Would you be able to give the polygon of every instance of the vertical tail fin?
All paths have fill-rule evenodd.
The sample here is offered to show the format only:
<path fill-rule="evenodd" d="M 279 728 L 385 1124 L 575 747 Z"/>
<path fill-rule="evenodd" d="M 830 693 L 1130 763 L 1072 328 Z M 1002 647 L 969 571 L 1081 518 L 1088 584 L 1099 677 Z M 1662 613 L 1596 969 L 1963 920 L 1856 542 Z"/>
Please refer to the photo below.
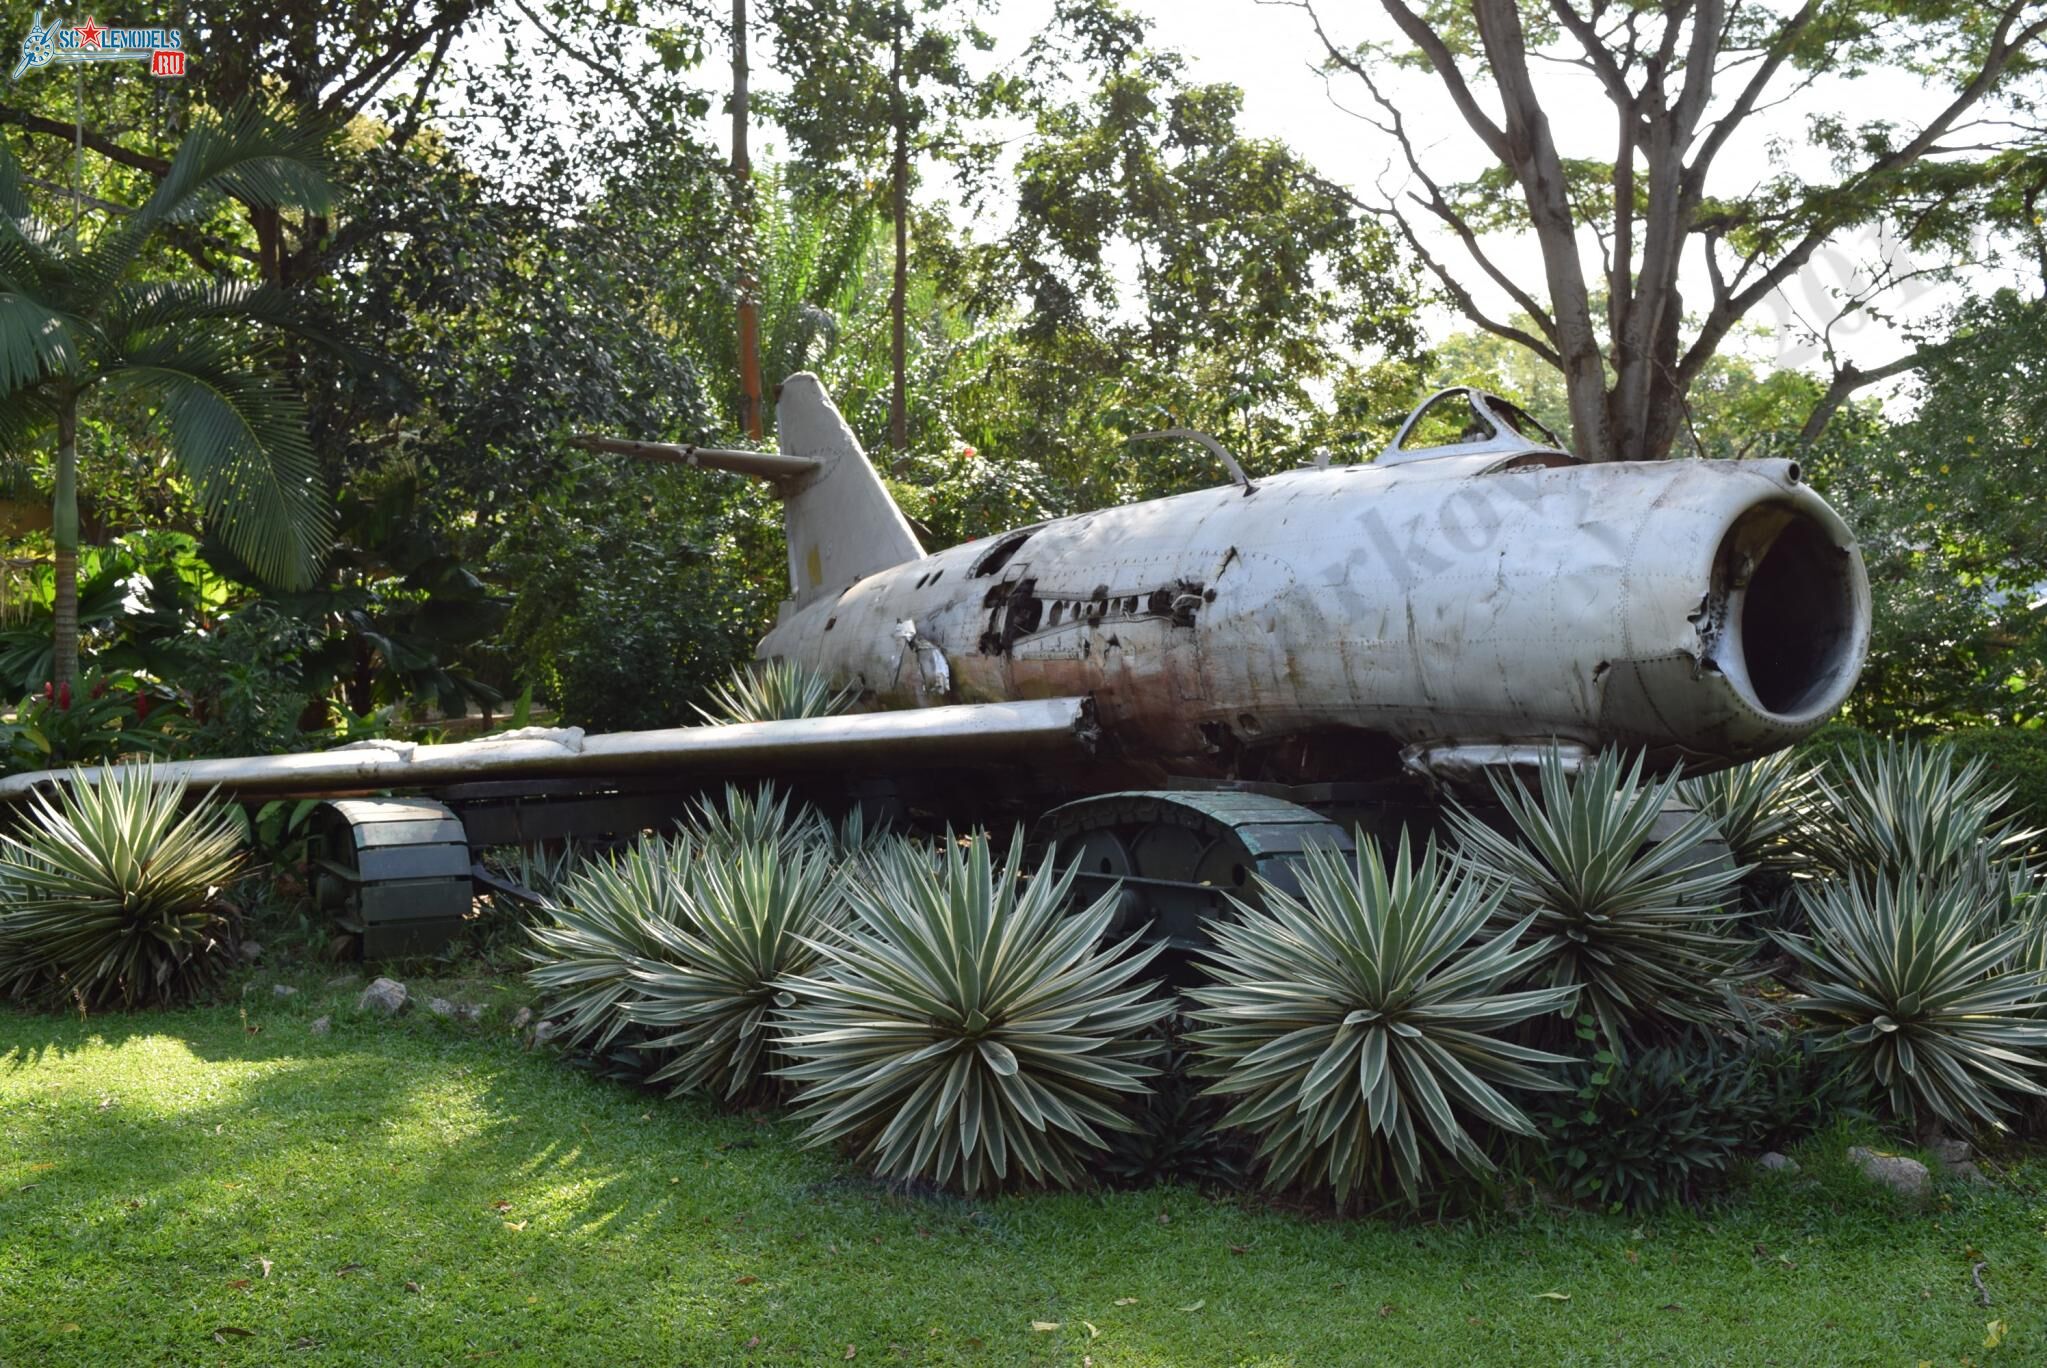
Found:
<path fill-rule="evenodd" d="M 807 372 L 792 376 L 782 384 L 775 406 L 780 452 L 817 461 L 820 469 L 800 481 L 784 501 L 792 606 L 799 608 L 820 597 L 838 594 L 859 578 L 924 556 L 925 552 L 817 376 Z"/>

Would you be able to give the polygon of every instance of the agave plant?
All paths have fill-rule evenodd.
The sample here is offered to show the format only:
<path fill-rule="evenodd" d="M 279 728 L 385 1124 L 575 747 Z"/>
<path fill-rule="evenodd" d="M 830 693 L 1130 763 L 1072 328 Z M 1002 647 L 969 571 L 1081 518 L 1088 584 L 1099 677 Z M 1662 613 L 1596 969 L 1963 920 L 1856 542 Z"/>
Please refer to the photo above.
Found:
<path fill-rule="evenodd" d="M 791 796 L 764 783 L 751 791 L 729 783 L 724 789 L 722 800 L 700 799 L 682 825 L 692 840 L 704 853 L 730 853 L 764 845 L 791 851 L 833 840 L 833 832 L 816 810 L 806 804 L 794 804 Z"/>
<path fill-rule="evenodd" d="M 566 1016 L 559 1036 L 565 1044 L 602 1052 L 629 1025 L 623 1007 L 635 997 L 634 964 L 661 951 L 660 928 L 677 926 L 688 914 L 686 880 L 699 852 L 687 835 L 673 838 L 648 837 L 613 857 L 589 859 L 564 880 L 559 897 L 548 904 L 545 915 L 527 928 L 535 944 L 526 953 L 533 964 L 526 976 L 545 995 L 547 1014 Z"/>
<path fill-rule="evenodd" d="M 2047 1094 L 2029 1074 L 2047 1068 L 2047 975 L 2021 962 L 2034 928 L 2024 920 L 1996 926 L 1977 890 L 1964 883 L 1938 885 L 1914 878 L 1879 878 L 1831 882 L 1803 893 L 1811 936 L 1776 935 L 1800 966 L 1802 995 L 1790 1004 L 1831 1047 L 1845 1052 L 1903 1118 L 1944 1121 L 1966 1132 L 1981 1124 L 2002 1129 L 2002 1118 L 2013 1110 L 2006 1093 Z"/>
<path fill-rule="evenodd" d="M 1338 1201 L 1382 1188 L 1388 1170 L 1413 1203 L 1431 1161 L 1448 1160 L 1479 1173 L 1493 1166 L 1467 1121 L 1518 1134 L 1533 1134 L 1531 1121 L 1496 1085 L 1539 1091 L 1562 1087 L 1544 1068 L 1566 1066 L 1570 1059 L 1499 1038 L 1501 1032 L 1529 1018 L 1568 1010 L 1578 990 L 1570 984 L 1512 991 L 1505 987 L 1548 952 L 1546 939 L 1525 940 L 1533 915 L 1475 944 L 1502 897 L 1441 860 L 1432 839 L 1417 862 L 1404 834 L 1390 872 L 1373 841 L 1360 840 L 1354 858 L 1312 847 L 1299 867 L 1299 898 L 1261 880 L 1263 906 L 1239 905 L 1239 916 L 1216 924 L 1203 968 L 1213 982 L 1188 994 L 1201 1006 L 1189 1014 L 1201 1027 L 1189 1036 L 1217 1093 L 1234 1100 L 1222 1124 L 1256 1133 L 1269 1186 L 1314 1183 L 1334 1189 Z"/>
<path fill-rule="evenodd" d="M 692 705 L 709 724 L 718 725 L 824 717 L 846 712 L 858 697 L 857 689 L 836 686 L 827 676 L 800 663 L 783 659 L 769 659 L 734 668 L 728 679 L 711 690 L 711 706 Z"/>
<path fill-rule="evenodd" d="M 1046 866 L 1026 876 L 1018 841 L 999 867 L 984 833 L 928 851 L 897 841 L 871 853 L 869 877 L 848 883 L 853 918 L 818 942 L 823 958 L 819 971 L 787 982 L 797 1001 L 784 1018 L 783 1048 L 797 1061 L 780 1072 L 801 1086 L 797 1099 L 809 1144 L 851 1140 L 881 1174 L 981 1193 L 1020 1181 L 1070 1185 L 1080 1182 L 1105 1147 L 1104 1131 L 1130 1130 L 1123 1103 L 1146 1092 L 1161 1041 L 1150 1028 L 1173 1009 L 1138 977 L 1157 950 L 1135 951 L 1135 939 L 1102 945 L 1116 900 L 1107 894 L 1080 911 L 1068 911 L 1074 870 Z"/>
<path fill-rule="evenodd" d="M 1764 758 L 1677 783 L 1676 796 L 1686 805 L 1709 816 L 1737 863 L 1758 874 L 1785 876 L 1804 872 L 1811 866 L 1810 835 L 1815 818 L 1817 765 L 1803 765 L 1796 751 L 1786 749 Z"/>
<path fill-rule="evenodd" d="M 2012 789 L 1995 782 L 1981 756 L 1957 766 L 1946 752 L 1912 741 L 1889 740 L 1840 757 L 1838 783 L 1823 775 L 1817 782 L 1826 802 L 1818 854 L 1829 871 L 1842 878 L 1870 882 L 1913 877 L 1937 884 L 1963 878 L 1983 886 L 2001 877 L 1994 871 L 2004 862 L 2020 857 L 2040 833 L 2022 829 L 2018 821 L 2004 814 Z"/>
<path fill-rule="evenodd" d="M 60 783 L 54 801 L 40 793 L 31 795 L 20 830 L 0 836 L 0 976 L 20 996 L 52 1004 L 71 1002 L 85 1009 L 183 1001 L 204 987 L 230 962 L 227 928 L 215 897 L 239 867 L 241 827 L 233 811 L 208 797 L 187 808 L 185 783 L 159 779 L 151 766 L 103 767 L 90 776 L 73 771 Z"/>
<path fill-rule="evenodd" d="M 701 1090 L 729 1099 L 759 1090 L 767 1064 L 787 1063 L 773 1046 L 771 1018 L 778 1008 L 795 1004 L 784 980 L 811 970 L 819 958 L 817 940 L 842 922 L 844 907 L 827 851 L 822 847 L 791 853 L 765 843 L 697 861 L 686 880 L 684 916 L 648 926 L 655 951 L 630 969 L 634 996 L 621 1006 L 626 1020 L 670 1032 L 646 1043 L 647 1050 L 670 1052 L 670 1060 L 647 1081 L 673 1083 L 672 1094 Z"/>
<path fill-rule="evenodd" d="M 1460 858 L 1502 886 L 1499 920 L 1526 918 L 1547 947 L 1530 972 L 1549 983 L 1583 985 L 1579 1008 L 1594 1014 L 1606 1039 L 1619 1051 L 1630 1036 L 1649 1026 L 1719 1020 L 1727 1014 L 1727 978 L 1755 947 L 1731 932 L 1744 912 L 1722 906 L 1743 872 L 1728 862 L 1708 859 L 1701 847 L 1714 833 L 1712 818 L 1698 812 L 1658 837 L 1654 831 L 1680 780 L 1645 780 L 1640 756 L 1624 773 L 1620 756 L 1608 751 L 1570 775 L 1553 749 L 1539 761 L 1539 798 L 1516 777 L 1506 784 L 1494 776 L 1493 788 L 1520 840 L 1501 833 L 1461 806 L 1450 815 Z"/>

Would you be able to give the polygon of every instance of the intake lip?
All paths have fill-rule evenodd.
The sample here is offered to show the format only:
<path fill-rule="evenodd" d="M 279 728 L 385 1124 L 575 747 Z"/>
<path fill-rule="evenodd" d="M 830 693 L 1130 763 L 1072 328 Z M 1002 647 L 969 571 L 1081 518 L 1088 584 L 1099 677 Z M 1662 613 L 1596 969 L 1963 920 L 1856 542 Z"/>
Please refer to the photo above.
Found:
<path fill-rule="evenodd" d="M 1736 517 L 1718 543 L 1707 600 L 1695 618 L 1701 637 L 1700 666 L 1721 672 L 1746 704 L 1775 721 L 1795 727 L 1817 723 L 1841 705 L 1854 686 L 1868 649 L 1871 609 L 1868 582 L 1859 550 L 1844 523 L 1818 497 L 1802 489 L 1750 505 Z"/>

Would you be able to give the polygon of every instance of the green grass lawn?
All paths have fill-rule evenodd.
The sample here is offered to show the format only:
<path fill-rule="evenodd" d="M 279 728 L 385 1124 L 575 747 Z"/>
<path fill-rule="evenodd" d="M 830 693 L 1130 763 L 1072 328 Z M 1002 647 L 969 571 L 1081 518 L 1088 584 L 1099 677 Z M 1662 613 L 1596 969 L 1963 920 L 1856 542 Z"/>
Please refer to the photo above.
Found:
<path fill-rule="evenodd" d="M 505 1026 L 510 988 L 471 988 L 495 1004 L 484 1026 L 357 1018 L 350 990 L 324 990 L 314 974 L 284 1003 L 251 979 L 247 1005 L 82 1021 L 0 1013 L 0 1364 L 293 1364 L 881 1362 L 1119 1364 L 1711 1363 L 2032 1364 L 2047 1362 L 2047 1167 L 2016 1164 L 1991 1189 L 1945 1185 L 1922 1207 L 1874 1189 L 1844 1168 L 1838 1139 L 1805 1150 L 1803 1177 L 1763 1176 L 1717 1209 L 1642 1219 L 1548 1213 L 1448 1225 L 1316 1219 L 1181 1189 L 961 1201 L 892 1195 L 829 1154 L 798 1150 L 791 1126 L 641 1094 L 524 1050 Z M 1981 1309 L 1967 1275 L 1979 1257 L 1995 1304 Z M 1991 1319 L 2009 1327 L 2001 1346 L 1984 1347 Z M 334 1014 L 331 1035 L 307 1030 L 320 1013 Z"/>

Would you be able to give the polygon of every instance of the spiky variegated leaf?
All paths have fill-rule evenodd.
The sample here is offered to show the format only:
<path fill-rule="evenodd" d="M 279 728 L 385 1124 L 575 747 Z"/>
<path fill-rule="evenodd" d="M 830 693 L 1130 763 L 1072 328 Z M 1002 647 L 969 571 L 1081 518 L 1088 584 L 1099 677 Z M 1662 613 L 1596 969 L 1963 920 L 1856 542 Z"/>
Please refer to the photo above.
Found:
<path fill-rule="evenodd" d="M 1459 857 L 1503 885 L 1500 920 L 1532 917 L 1532 933 L 1545 938 L 1547 949 L 1530 970 L 1542 982 L 1583 985 L 1580 1007 L 1597 1014 L 1603 1033 L 1617 1048 L 1642 1026 L 1661 1021 L 1708 1022 L 1726 1015 L 1727 978 L 1754 947 L 1736 932 L 1744 912 L 1722 906 L 1743 871 L 1701 850 L 1713 833 L 1712 819 L 1695 812 L 1675 830 L 1651 840 L 1679 780 L 1646 780 L 1640 757 L 1624 772 L 1619 755 L 1608 751 L 1570 775 L 1554 749 L 1539 762 L 1539 797 L 1515 777 L 1507 783 L 1494 776 L 1492 785 L 1519 838 L 1499 832 L 1462 806 L 1451 814 Z"/>
<path fill-rule="evenodd" d="M 0 835 L 0 975 L 13 993 L 50 1004 L 90 1007 L 178 1002 L 205 986 L 229 960 L 225 923 L 212 899 L 239 865 L 240 828 L 228 808 L 208 798 L 186 808 L 183 781 L 159 781 L 152 767 L 139 764 L 68 775 L 52 798 L 32 793 L 19 831 Z"/>
<path fill-rule="evenodd" d="M 1911 740 L 1887 740 L 1839 758 L 1839 774 L 1823 774 L 1817 782 L 1826 800 L 1816 855 L 1834 876 L 1868 882 L 1914 877 L 1939 885 L 1961 878 L 1986 886 L 1995 880 L 1997 866 L 2022 855 L 2041 833 L 2028 830 L 2005 812 L 2012 790 L 1994 780 L 1981 756 L 1958 765 L 1946 751 Z"/>
<path fill-rule="evenodd" d="M 1785 750 L 1749 763 L 1731 766 L 1709 775 L 1682 780 L 1675 791 L 1682 802 L 1710 817 L 1736 862 L 1754 871 L 1796 874 L 1811 868 L 1811 835 L 1818 811 L 1815 782 L 1820 768 L 1804 764 L 1795 750 Z"/>
<path fill-rule="evenodd" d="M 1799 963 L 1801 995 L 1790 1004 L 1831 1047 L 1845 1052 L 1885 1095 L 1902 1119 L 1938 1119 L 1967 1132 L 1982 1124 L 2000 1128 L 2012 1093 L 2047 1094 L 2036 1075 L 2047 1067 L 2047 976 L 2023 961 L 2034 928 L 2025 919 L 1998 926 L 1976 887 L 1966 881 L 1937 884 L 1912 876 L 1897 880 L 1881 876 L 1832 882 L 1803 892 L 1810 936 L 1773 933 Z"/>
<path fill-rule="evenodd" d="M 772 659 L 736 667 L 728 679 L 713 689 L 710 708 L 694 705 L 706 722 L 718 725 L 820 717 L 844 713 L 858 697 L 856 689 L 837 687 L 828 677 L 792 660 Z"/>
<path fill-rule="evenodd" d="M 791 851 L 832 839 L 831 828 L 812 806 L 794 802 L 791 796 L 765 783 L 752 789 L 727 784 L 720 799 L 707 798 L 697 801 L 684 821 L 684 830 L 705 851 L 729 854 L 759 845 Z"/>
<path fill-rule="evenodd" d="M 677 925 L 687 914 L 686 880 L 698 850 L 687 836 L 674 839 L 647 837 L 619 855 L 588 860 L 565 880 L 560 896 L 547 909 L 547 917 L 528 928 L 536 945 L 526 952 L 533 964 L 526 976 L 543 994 L 547 1014 L 565 1017 L 560 1035 L 565 1044 L 601 1051 L 629 1024 L 621 1008 L 636 992 L 631 971 L 639 960 L 660 954 L 659 925 Z"/>
<path fill-rule="evenodd" d="M 1505 987 L 1549 950 L 1544 939 L 1524 940 L 1531 916 L 1477 943 L 1502 894 L 1440 861 L 1432 840 L 1417 863 L 1404 836 L 1390 872 L 1373 842 L 1361 838 L 1355 858 L 1312 847 L 1301 864 L 1299 897 L 1261 880 L 1263 902 L 1211 927 L 1215 942 L 1202 967 L 1214 983 L 1191 991 L 1199 1028 L 1190 1037 L 1217 1092 L 1234 1102 L 1222 1124 L 1254 1132 L 1270 1186 L 1308 1184 L 1333 1189 L 1340 1202 L 1355 1192 L 1379 1193 L 1389 1173 L 1410 1202 L 1418 1198 L 1426 1167 L 1440 1158 L 1480 1172 L 1492 1166 L 1471 1125 L 1530 1135 L 1532 1123 L 1499 1088 L 1556 1089 L 1551 1070 L 1571 1061 L 1503 1039 L 1506 1029 L 1530 1017 L 1567 1010 L 1578 992 L 1570 984 L 1512 992 Z"/>
<path fill-rule="evenodd" d="M 1111 892 L 1080 911 L 1067 910 L 1074 871 L 1046 867 L 1026 876 L 1018 842 L 1003 865 L 994 863 L 985 834 L 929 852 L 895 842 L 869 855 L 869 876 L 848 885 L 854 919 L 818 942 L 820 970 L 788 982 L 797 1001 L 784 1018 L 783 1047 L 797 1062 L 780 1072 L 801 1086 L 797 1099 L 809 1144 L 848 1140 L 886 1177 L 923 1179 L 974 1193 L 1017 1183 L 1078 1184 L 1104 1146 L 1103 1131 L 1130 1129 L 1123 1103 L 1146 1092 L 1161 1041 L 1148 1029 L 1173 1009 L 1138 977 L 1156 951 L 1101 943 L 1116 904 Z"/>
<path fill-rule="evenodd" d="M 763 841 L 728 851 L 708 850 L 689 867 L 681 917 L 648 924 L 654 952 L 631 967 L 634 996 L 621 1005 L 625 1019 L 663 1033 L 645 1046 L 670 1058 L 648 1081 L 673 1083 L 672 1092 L 707 1091 L 729 1100 L 760 1088 L 767 1067 L 788 1062 L 774 1045 L 772 1023 L 778 1008 L 793 1003 L 785 980 L 812 971 L 820 955 L 814 942 L 843 921 L 845 901 L 828 852 L 822 845 L 796 850 Z"/>

